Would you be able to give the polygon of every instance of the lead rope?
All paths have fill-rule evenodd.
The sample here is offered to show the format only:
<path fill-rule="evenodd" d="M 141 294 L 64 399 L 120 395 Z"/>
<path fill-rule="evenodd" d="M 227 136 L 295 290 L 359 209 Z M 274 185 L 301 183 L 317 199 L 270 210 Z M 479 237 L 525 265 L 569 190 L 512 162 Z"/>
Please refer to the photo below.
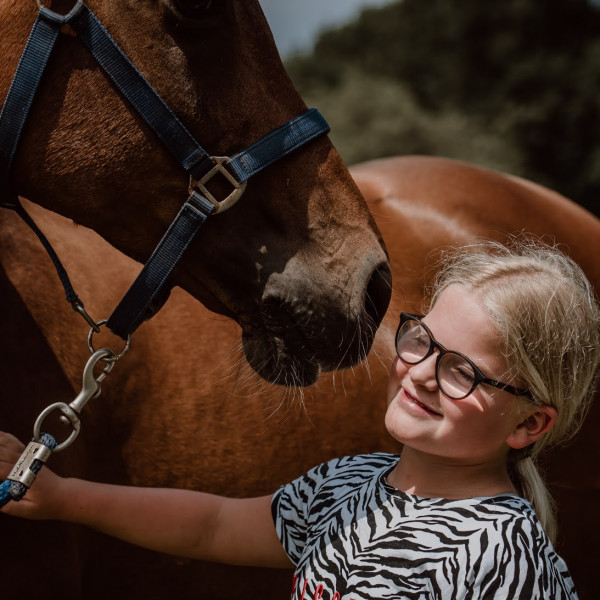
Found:
<path fill-rule="evenodd" d="M 57 443 L 54 437 L 46 433 L 41 434 L 39 442 L 32 440 L 16 464 L 8 478 L 0 485 L 0 509 L 10 501 L 20 501 L 25 495 L 31 484 L 51 453 L 56 448 Z M 29 484 L 24 483 L 22 480 L 26 474 L 30 474 L 28 478 Z M 17 480 L 13 479 L 16 475 Z"/>
<path fill-rule="evenodd" d="M 67 272 L 55 251 L 45 235 L 39 228 L 20 202 L 19 198 L 15 196 L 11 202 L 1 204 L 1 206 L 14 210 L 36 235 L 42 244 L 48 255 L 53 263 L 65 293 L 66 300 L 70 304 L 74 311 L 81 315 L 89 326 L 93 328 L 98 333 L 99 329 L 92 317 L 86 311 L 83 303 L 75 291 L 70 280 Z"/>

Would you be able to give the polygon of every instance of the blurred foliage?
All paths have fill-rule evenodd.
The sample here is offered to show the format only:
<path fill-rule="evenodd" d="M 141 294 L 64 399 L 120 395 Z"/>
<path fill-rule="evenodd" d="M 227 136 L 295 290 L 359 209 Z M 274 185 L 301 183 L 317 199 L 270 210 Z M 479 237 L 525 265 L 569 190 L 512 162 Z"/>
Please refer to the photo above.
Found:
<path fill-rule="evenodd" d="M 332 125 L 332 138 L 345 160 L 350 163 L 396 154 L 421 154 L 442 155 L 517 174 L 547 185 L 600 215 L 600 6 L 587 0 L 402 0 L 385 6 L 364 10 L 357 20 L 341 28 L 322 33 L 312 53 L 293 57 L 285 63 L 291 76 L 308 103 L 319 106 Z"/>
<path fill-rule="evenodd" d="M 346 70 L 337 85 L 323 93 L 316 90 L 303 93 L 305 101 L 310 105 L 317 105 L 332 126 L 331 139 L 348 164 L 353 164 L 376 157 L 412 154 L 441 155 L 476 163 L 504 172 L 519 173 L 521 166 L 521 158 L 518 150 L 503 137 L 488 133 L 480 123 L 455 110 L 449 109 L 431 112 L 423 108 L 406 86 L 396 81 L 352 70 Z"/>

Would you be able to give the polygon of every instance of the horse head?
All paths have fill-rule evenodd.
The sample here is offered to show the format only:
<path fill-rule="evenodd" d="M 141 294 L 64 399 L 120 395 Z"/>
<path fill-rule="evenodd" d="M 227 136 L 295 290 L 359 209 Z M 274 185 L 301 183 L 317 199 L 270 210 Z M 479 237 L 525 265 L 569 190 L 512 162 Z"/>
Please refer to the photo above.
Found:
<path fill-rule="evenodd" d="M 239 202 L 228 211 L 210 217 L 173 272 L 170 283 L 179 285 L 212 310 L 235 319 L 242 327 L 243 348 L 250 365 L 267 380 L 289 385 L 314 383 L 321 371 L 352 366 L 366 356 L 390 298 L 390 273 L 383 242 L 361 195 L 331 143 L 323 135 L 253 177 Z M 12 174 L 13 189 L 20 195 L 97 231 L 119 250 L 142 262 L 146 260 L 187 197 L 189 178 L 108 79 L 77 36 L 65 26 L 45 71 L 16 154 Z M 231 156 L 307 109 L 284 70 L 265 19 L 257 0 L 89 0 L 87 4 L 127 55 L 202 146 L 215 156 Z M 35 15 L 35 0 L 16 3 L 0 0 L 0 95 L 4 98 Z M 73 0 L 46 0 L 52 11 L 63 14 L 73 8 Z"/>

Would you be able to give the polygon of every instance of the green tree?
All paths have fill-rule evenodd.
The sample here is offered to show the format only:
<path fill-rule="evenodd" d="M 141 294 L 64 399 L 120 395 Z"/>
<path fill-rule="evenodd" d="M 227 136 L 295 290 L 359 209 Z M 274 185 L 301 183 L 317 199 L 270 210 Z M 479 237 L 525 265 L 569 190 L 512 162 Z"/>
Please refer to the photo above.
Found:
<path fill-rule="evenodd" d="M 357 87 L 362 76 L 373 97 L 360 98 L 381 112 L 381 95 L 386 87 L 385 127 L 378 116 L 370 118 L 374 129 L 363 128 L 363 142 L 371 154 L 420 152 L 452 156 L 523 175 L 560 191 L 600 214 L 600 8 L 587 0 L 423 0 L 404 0 L 376 9 L 365 10 L 354 23 L 321 35 L 312 54 L 288 60 L 289 72 L 303 93 L 321 106 L 329 98 L 336 98 L 336 113 L 356 112 L 357 97 L 347 91 Z M 397 96 L 398 120 L 412 119 L 412 123 L 393 126 L 393 94 Z M 404 143 L 394 146 L 390 140 L 392 129 L 404 131 Z M 489 152 L 475 152 L 472 145 L 477 138 Z M 451 127 L 456 127 L 456 144 L 448 144 Z M 344 157 L 345 144 L 339 145 Z M 373 134 L 378 139 L 366 142 Z"/>
<path fill-rule="evenodd" d="M 433 113 L 423 109 L 406 86 L 396 81 L 351 70 L 346 70 L 335 87 L 322 94 L 317 90 L 307 91 L 304 96 L 309 105 L 317 105 L 332 127 L 331 139 L 348 163 L 353 164 L 384 156 L 414 154 L 441 155 L 480 164 L 500 171 L 515 173 L 521 172 L 522 159 L 517 149 L 503 137 L 488 133 L 474 120 L 459 112 L 452 110 L 443 110 Z"/>

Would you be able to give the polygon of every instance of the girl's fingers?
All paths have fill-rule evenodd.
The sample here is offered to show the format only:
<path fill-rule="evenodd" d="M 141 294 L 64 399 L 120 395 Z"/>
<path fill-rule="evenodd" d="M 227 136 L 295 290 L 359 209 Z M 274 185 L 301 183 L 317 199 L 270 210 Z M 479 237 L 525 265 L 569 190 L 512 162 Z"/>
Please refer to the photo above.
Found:
<path fill-rule="evenodd" d="M 0 431 L 0 446 L 4 446 L 16 448 L 17 450 L 21 449 L 21 451 L 25 448 L 24 444 L 13 435 L 4 431 Z"/>
<path fill-rule="evenodd" d="M 11 434 L 0 431 L 0 476 L 5 477 L 15 464 L 22 454 L 25 447 L 18 439 Z"/>

